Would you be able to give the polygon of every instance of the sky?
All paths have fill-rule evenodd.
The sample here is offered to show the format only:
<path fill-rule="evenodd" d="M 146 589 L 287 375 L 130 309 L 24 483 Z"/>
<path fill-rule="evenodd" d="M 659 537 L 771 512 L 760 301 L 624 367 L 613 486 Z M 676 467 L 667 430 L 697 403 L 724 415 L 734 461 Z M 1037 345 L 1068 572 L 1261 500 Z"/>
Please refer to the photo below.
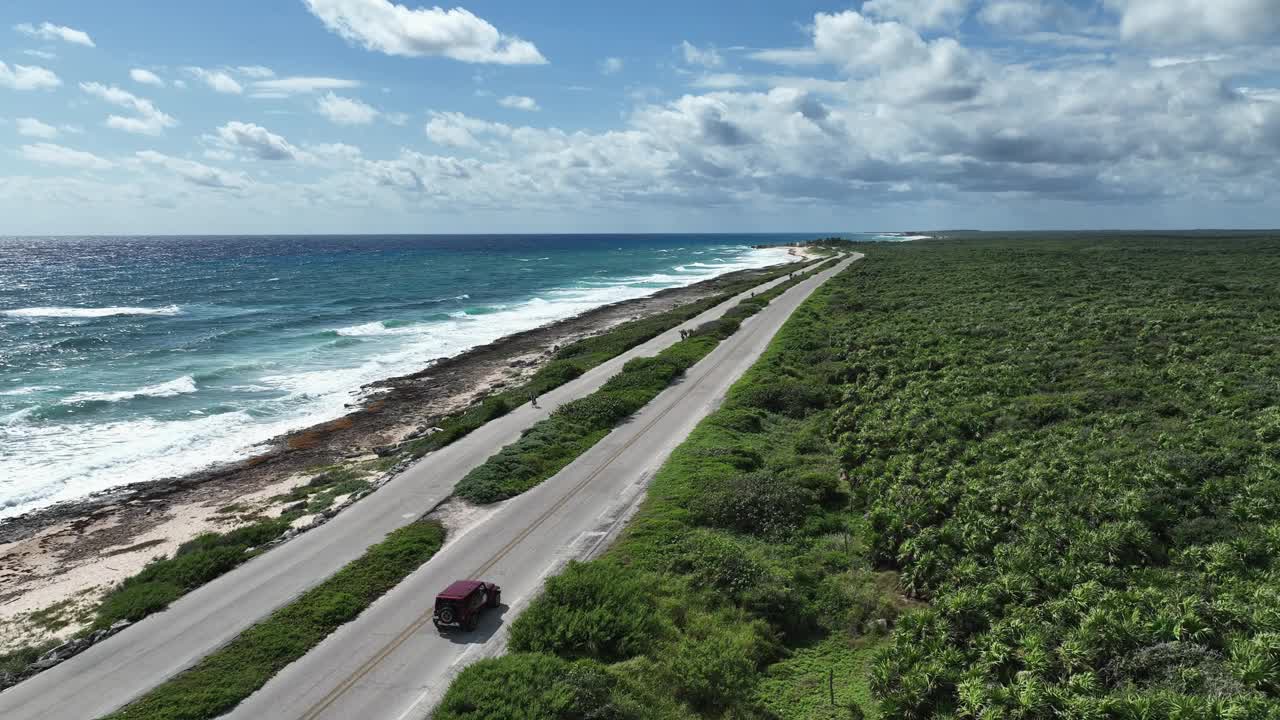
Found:
<path fill-rule="evenodd" d="M 415 0 L 229 0 L 218 2 L 6 0 L 0 8 L 0 235 L 164 234 L 879 231 L 943 229 L 1276 228 L 1280 218 L 1280 0 L 870 0 L 841 4 L 805 0 L 469 1 L 460 6 L 419 5 Z"/>

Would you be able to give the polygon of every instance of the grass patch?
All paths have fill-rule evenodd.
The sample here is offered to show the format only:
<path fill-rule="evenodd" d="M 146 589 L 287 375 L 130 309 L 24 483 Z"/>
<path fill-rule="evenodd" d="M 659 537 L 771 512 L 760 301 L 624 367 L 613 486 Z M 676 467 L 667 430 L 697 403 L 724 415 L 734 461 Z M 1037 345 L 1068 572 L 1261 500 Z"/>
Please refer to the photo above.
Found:
<path fill-rule="evenodd" d="M 28 620 L 32 623 L 48 632 L 56 632 L 64 628 L 72 622 L 72 618 L 67 616 L 67 611 L 73 608 L 74 600 L 63 600 L 40 610 L 29 613 Z"/>
<path fill-rule="evenodd" d="M 445 533 L 440 523 L 419 521 L 397 530 L 330 578 L 238 636 L 227 645 L 119 711 L 106 717 L 117 720 L 204 720 L 226 714 L 287 665 L 303 655 L 340 626 L 358 616 L 366 607 L 433 556 L 443 544 Z"/>
<path fill-rule="evenodd" d="M 872 696 L 870 688 L 870 671 L 877 652 L 886 645 L 885 639 L 872 636 L 853 640 L 842 637 L 830 637 L 811 646 L 796 649 L 789 657 L 769 667 L 756 689 L 758 703 L 781 720 L 852 720 L 861 716 L 872 720 L 880 717 L 878 704 Z M 834 687 L 834 704 L 831 692 Z"/>

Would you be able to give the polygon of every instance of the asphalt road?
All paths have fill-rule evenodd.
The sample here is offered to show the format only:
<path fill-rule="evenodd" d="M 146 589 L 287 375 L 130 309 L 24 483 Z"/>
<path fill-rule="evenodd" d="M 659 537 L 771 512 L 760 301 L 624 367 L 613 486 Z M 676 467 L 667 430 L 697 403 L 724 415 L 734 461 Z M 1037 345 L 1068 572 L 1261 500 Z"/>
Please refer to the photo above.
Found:
<path fill-rule="evenodd" d="M 393 720 L 425 718 L 461 669 L 479 659 L 500 653 L 505 644 L 505 627 L 537 591 L 544 579 L 569 560 L 589 557 L 619 527 L 642 495 L 649 479 L 690 431 L 720 403 L 728 389 L 758 358 L 790 313 L 821 283 L 853 262 L 852 258 L 788 291 L 755 317 L 642 410 L 551 479 L 504 504 L 491 515 L 448 543 L 433 559 L 302 658 L 285 669 L 227 717 L 242 720 L 257 720 L 267 717 L 294 720 L 346 719 Z M 504 607 L 486 612 L 477 631 L 440 633 L 431 624 L 434 595 L 451 581 L 465 578 L 487 579 L 502 585 Z"/>
<path fill-rule="evenodd" d="M 743 293 L 539 398 L 539 409 L 524 405 L 448 447 L 431 454 L 379 490 L 320 527 L 253 560 L 176 601 L 167 611 L 150 617 L 65 662 L 0 693 L 0 718 L 7 720 L 85 720 L 113 711 L 188 667 L 254 623 L 328 577 L 392 531 L 425 514 L 449 496 L 460 478 L 562 403 L 590 394 L 635 357 L 653 355 L 679 340 L 679 332 L 718 317 L 750 293 Z M 551 547 L 558 540 L 543 535 L 559 522 L 539 522 L 500 556 L 493 549 L 506 546 L 508 539 L 494 545 L 485 541 L 548 509 L 578 508 L 583 513 L 595 512 L 578 504 L 596 494 L 603 483 L 588 484 L 565 499 L 546 499 L 552 488 L 565 488 L 558 478 L 510 503 L 499 512 L 515 514 L 515 518 L 488 523 L 474 533 L 452 539 L 440 555 L 357 621 L 370 638 L 394 639 L 405 626 L 369 631 L 367 619 L 385 612 L 388 605 L 406 602 L 419 613 L 430 604 L 430 598 L 420 597 L 422 577 L 485 574 L 513 578 L 509 603 L 533 588 L 521 585 L 521 572 L 510 567 L 516 557 L 528 559 L 524 546 Z M 799 297 L 815 285 L 812 279 L 783 296 L 710 356 L 722 358 L 727 347 L 743 353 L 746 336 L 762 347 Z M 321 696 L 344 685 L 346 676 L 335 667 L 333 671 L 302 683 Z M 691 428 L 700 416 L 697 404 L 668 413 L 663 429 Z M 712 374 L 726 387 L 748 364 L 732 361 Z M 458 656 L 487 631 L 482 630 L 460 645 L 444 642 Z M 311 667 L 312 657 L 333 649 L 328 641 L 296 665 Z M 255 704 L 281 684 L 274 681 L 249 701 Z M 274 707 L 256 717 L 283 717 L 284 706 Z M 361 679 L 382 678 L 383 664 Z M 531 553 L 545 569 L 550 554 Z M 670 433 L 663 447 L 677 443 L 682 433 Z M 707 366 L 705 360 L 688 377 L 697 379 Z M 625 427 L 641 428 L 647 420 L 637 419 Z M 348 689 L 336 699 L 359 698 Z M 290 712 L 311 707 L 290 703 Z M 582 472 L 580 461 L 565 472 Z M 759 286 L 754 293 L 775 284 L 781 279 Z M 365 689 L 368 683 L 355 682 L 351 687 Z"/>

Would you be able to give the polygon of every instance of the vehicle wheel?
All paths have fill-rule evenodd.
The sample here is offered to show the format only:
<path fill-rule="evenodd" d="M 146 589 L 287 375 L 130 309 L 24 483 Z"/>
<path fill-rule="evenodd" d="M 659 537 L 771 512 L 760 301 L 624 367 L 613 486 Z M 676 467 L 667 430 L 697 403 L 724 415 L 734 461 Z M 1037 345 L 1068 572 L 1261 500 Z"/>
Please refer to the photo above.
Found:
<path fill-rule="evenodd" d="M 492 608 L 499 607 L 501 602 L 501 590 L 493 591 L 488 594 L 486 606 Z"/>
<path fill-rule="evenodd" d="M 445 607 L 439 611 L 438 615 L 440 622 L 447 624 L 453 623 L 455 619 L 455 613 L 453 609 L 448 607 Z"/>

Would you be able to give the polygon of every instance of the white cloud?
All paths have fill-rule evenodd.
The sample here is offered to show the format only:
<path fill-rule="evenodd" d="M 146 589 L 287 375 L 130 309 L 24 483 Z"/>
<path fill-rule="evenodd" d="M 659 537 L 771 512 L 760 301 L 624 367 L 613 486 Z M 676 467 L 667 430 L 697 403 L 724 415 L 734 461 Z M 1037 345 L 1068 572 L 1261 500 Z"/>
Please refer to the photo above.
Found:
<path fill-rule="evenodd" d="M 502 34 L 491 24 L 462 8 L 447 10 L 438 7 L 413 9 L 385 0 L 304 0 L 311 12 L 322 21 L 329 30 L 369 50 L 400 56 L 441 56 L 472 63 L 523 64 L 546 64 L 546 60 L 534 45 L 517 37 Z"/>
<path fill-rule="evenodd" d="M 360 82 L 352 80 L 324 77 L 286 77 L 282 78 L 254 82 L 252 88 L 254 97 L 281 97 L 330 90 L 350 89 L 360 87 Z"/>
<path fill-rule="evenodd" d="M 746 86 L 752 84 L 751 80 L 741 75 L 732 73 L 711 73 L 700 76 L 692 83 L 695 87 L 711 89 L 728 89 Z"/>
<path fill-rule="evenodd" d="M 1280 9 L 1275 0 L 1105 0 L 1106 5 L 1120 13 L 1120 29 L 1123 37 L 1159 45 L 1188 44 L 1210 41 L 1238 42 L 1266 40 L 1280 34 Z"/>
<path fill-rule="evenodd" d="M 510 137 L 511 133 L 510 127 L 500 123 L 486 121 L 455 112 L 432 112 L 431 117 L 424 129 L 429 139 L 438 144 L 449 147 L 474 148 L 482 145 L 476 136 L 487 136 Z"/>
<path fill-rule="evenodd" d="M 901 21 L 915 28 L 924 29 L 950 28 L 959 24 L 968 12 L 972 0 L 868 0 L 862 7 L 862 13 L 877 18 Z"/>
<path fill-rule="evenodd" d="M 113 167 L 113 163 L 91 153 L 76 150 L 52 143 L 40 143 L 22 146 L 19 153 L 26 160 L 42 164 L 63 167 L 94 170 L 103 170 Z"/>
<path fill-rule="evenodd" d="M 239 94 L 243 93 L 243 87 L 228 72 L 220 70 L 210 70 L 198 67 L 189 67 L 185 69 L 195 77 L 217 92 L 225 94 Z"/>
<path fill-rule="evenodd" d="M 15 123 L 17 131 L 20 135 L 45 139 L 52 139 L 58 136 L 58 131 L 55 127 L 42 122 L 35 118 L 26 117 L 18 118 Z"/>
<path fill-rule="evenodd" d="M 885 93 L 889 101 L 897 103 L 924 102 L 952 102 L 972 99 L 978 92 L 983 80 L 974 57 L 954 39 L 947 37 L 926 41 L 912 29 L 895 22 L 875 22 L 852 10 L 836 14 L 817 13 L 814 28 L 814 46 L 821 58 L 843 68 L 851 77 L 877 79 L 890 93 Z"/>
<path fill-rule="evenodd" d="M 429 113 L 416 144 L 386 155 L 345 145 L 295 145 L 248 122 L 226 124 L 185 160 L 158 154 L 115 162 L 119 166 L 167 170 L 146 175 L 138 204 L 171 196 L 200 223 L 192 197 L 210 199 L 214 220 L 274 218 L 284 225 L 262 226 L 306 231 L 335 218 L 379 228 L 404 228 L 436 213 L 495 223 L 662 218 L 672 228 L 691 219 L 746 224 L 767 213 L 777 213 L 774 225 L 827 217 L 866 223 L 947 225 L 1012 223 L 1031 216 L 1034 224 L 1170 222 L 1166 211 L 1186 207 L 1185 221 L 1269 223 L 1280 219 L 1266 202 L 1280 195 L 1280 95 L 1273 69 L 1280 66 L 1280 48 L 1222 43 L 1154 51 L 1121 43 L 1118 13 L 1111 29 L 1075 24 L 1075 18 L 1053 14 L 1018 36 L 942 37 L 853 12 L 813 15 L 807 47 L 749 52 L 754 60 L 802 68 L 774 74 L 692 69 L 688 94 L 669 100 L 669 89 L 636 98 L 624 120 L 607 130 L 525 126 L 451 112 Z M 0 213 L 27 203 L 77 205 L 42 182 L 18 182 L 0 177 Z M 286 167 L 255 178 L 219 169 L 219 163 L 265 157 L 306 162 L 305 174 Z M 135 207 L 113 183 L 69 172 L 81 192 L 120 200 L 122 213 Z M 284 90 L 319 94 L 280 110 L 305 110 L 331 90 L 311 79 L 282 79 Z M 195 194 L 186 183 L 245 191 Z M 1088 37 L 1108 44 L 1103 54 L 1074 41 Z"/>
<path fill-rule="evenodd" d="M 160 87 L 165 86 L 165 81 L 153 72 L 145 69 L 136 68 L 129 71 L 132 80 L 138 83 Z"/>
<path fill-rule="evenodd" d="M 391 125 L 402 126 L 406 125 L 409 119 L 408 114 L 399 112 L 387 113 L 383 116 Z"/>
<path fill-rule="evenodd" d="M 43 50 L 31 49 L 26 49 L 21 52 L 25 55 L 45 60 L 57 59 L 57 54 L 53 52 Z"/>
<path fill-rule="evenodd" d="M 170 156 L 154 151 L 147 150 L 136 153 L 136 157 L 143 162 L 161 167 L 177 175 L 190 184 L 213 189 L 241 190 L 249 186 L 250 182 L 245 174 L 240 172 L 231 172 L 190 160 Z"/>
<path fill-rule="evenodd" d="M 258 125 L 236 121 L 232 121 L 218 128 L 215 141 L 221 144 L 225 149 L 246 151 L 257 159 L 273 161 L 290 160 L 297 160 L 302 157 L 302 153 L 282 137 L 273 133 Z"/>
<path fill-rule="evenodd" d="M 822 64 L 822 59 L 813 48 L 779 48 L 761 50 L 750 53 L 748 57 L 763 62 L 791 66 L 809 66 Z"/>
<path fill-rule="evenodd" d="M 152 102 L 114 86 L 108 86 L 95 82 L 82 82 L 79 87 L 87 93 L 115 105 L 131 109 L 138 114 L 134 117 L 127 117 L 112 115 L 107 118 L 106 125 L 111 128 L 133 133 L 149 135 L 160 135 L 164 129 L 178 125 L 177 120 L 156 108 Z"/>
<path fill-rule="evenodd" d="M 10 66 L 0 60 L 0 86 L 18 90 L 48 89 L 57 87 L 62 84 L 60 78 L 53 72 L 42 67 L 17 65 Z"/>
<path fill-rule="evenodd" d="M 380 114 L 377 109 L 359 100 L 337 96 L 331 92 L 317 100 L 318 111 L 332 122 L 339 125 L 364 125 L 373 122 Z"/>
<path fill-rule="evenodd" d="M 723 65 L 723 59 L 715 47 L 710 47 L 703 49 L 699 48 L 685 40 L 680 47 L 685 63 L 689 65 L 695 65 L 710 68 L 715 68 Z"/>
<path fill-rule="evenodd" d="M 624 63 L 622 59 L 618 57 L 607 57 L 601 62 L 600 67 L 601 73 L 607 75 L 615 74 L 621 71 L 624 67 Z"/>
<path fill-rule="evenodd" d="M 15 25 L 14 29 L 29 36 L 47 40 L 60 40 L 68 43 L 91 47 L 95 47 L 93 40 L 86 32 L 68 27 L 56 25 L 49 22 L 44 22 L 37 26 L 27 23 Z"/>
<path fill-rule="evenodd" d="M 236 69 L 243 76 L 253 79 L 265 79 L 275 77 L 275 72 L 270 68 L 264 66 L 257 65 L 253 66 L 241 66 Z"/>
<path fill-rule="evenodd" d="M 1153 58 L 1149 61 L 1149 65 L 1153 68 L 1162 68 L 1175 67 L 1192 64 L 1216 62 L 1227 59 L 1228 56 L 1221 54 L 1207 54 L 1207 55 L 1188 57 L 1161 57 Z"/>
<path fill-rule="evenodd" d="M 498 100 L 498 104 L 506 108 L 517 109 L 527 111 L 538 111 L 540 108 L 536 101 L 531 97 L 510 95 L 512 96 L 506 96 Z"/>
<path fill-rule="evenodd" d="M 184 90 L 187 88 L 187 84 L 184 80 L 180 79 L 175 79 L 172 84 L 175 88 Z"/>
<path fill-rule="evenodd" d="M 984 24 L 1014 33 L 1027 32 L 1044 26 L 1054 12 L 1041 0 L 988 0 L 979 12 L 978 17 Z"/>

